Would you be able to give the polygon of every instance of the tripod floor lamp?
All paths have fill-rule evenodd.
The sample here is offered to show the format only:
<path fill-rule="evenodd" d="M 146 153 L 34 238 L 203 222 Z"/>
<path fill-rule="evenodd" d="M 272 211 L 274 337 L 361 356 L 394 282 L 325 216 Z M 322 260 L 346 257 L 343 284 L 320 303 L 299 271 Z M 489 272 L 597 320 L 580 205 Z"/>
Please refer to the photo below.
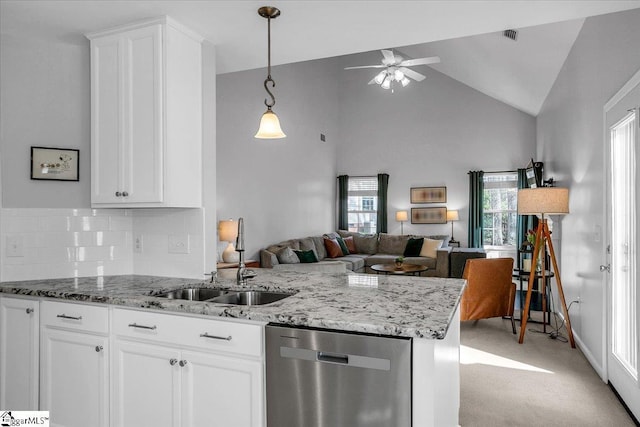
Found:
<path fill-rule="evenodd" d="M 568 188 L 543 187 L 542 188 L 522 189 L 518 190 L 518 215 L 525 215 L 542 214 L 536 230 L 535 244 L 532 259 L 532 266 L 537 265 L 538 256 L 542 256 L 542 269 L 541 273 L 543 288 L 543 311 L 546 310 L 545 267 L 546 249 L 548 248 L 551 261 L 556 280 L 559 298 L 561 302 L 565 319 L 568 336 L 571 347 L 575 349 L 575 343 L 572 331 L 570 319 L 563 290 L 560 273 L 558 267 L 549 229 L 545 215 L 564 215 L 569 213 L 569 205 Z M 536 274 L 530 274 L 519 339 L 519 343 L 523 344 L 531 300 L 533 287 L 536 279 Z"/>

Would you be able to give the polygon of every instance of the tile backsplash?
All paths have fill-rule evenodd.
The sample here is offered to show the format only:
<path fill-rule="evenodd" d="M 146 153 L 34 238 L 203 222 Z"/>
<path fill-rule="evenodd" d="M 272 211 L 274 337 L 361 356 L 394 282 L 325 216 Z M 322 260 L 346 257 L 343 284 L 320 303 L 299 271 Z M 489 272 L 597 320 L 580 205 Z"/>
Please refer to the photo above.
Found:
<path fill-rule="evenodd" d="M 201 278 L 204 272 L 203 223 L 203 209 L 54 209 L 32 208 L 5 208 L 0 210 L 0 267 L 0 280 L 6 281 L 102 275 L 141 274 Z M 188 247 L 181 248 L 188 253 L 169 253 L 169 237 L 188 242 Z M 134 235 L 142 241 L 142 252 L 134 252 Z"/>

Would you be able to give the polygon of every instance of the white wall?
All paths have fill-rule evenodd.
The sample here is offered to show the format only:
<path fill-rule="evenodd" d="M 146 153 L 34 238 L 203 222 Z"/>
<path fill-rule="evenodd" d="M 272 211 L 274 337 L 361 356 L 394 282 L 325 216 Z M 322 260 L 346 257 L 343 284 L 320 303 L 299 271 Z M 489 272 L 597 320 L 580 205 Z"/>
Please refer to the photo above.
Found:
<path fill-rule="evenodd" d="M 263 87 L 267 69 L 255 70 L 219 75 L 217 82 L 217 218 L 222 219 L 245 217 L 246 257 L 256 259 L 259 249 L 284 239 L 329 232 L 335 227 L 336 148 L 344 145 L 337 128 L 339 66 L 335 59 L 305 62 L 272 68 L 272 76 L 276 83 L 274 91 L 276 103 L 273 109 L 280 119 L 286 138 L 277 140 L 260 140 L 254 138 L 261 115 L 267 110 L 263 102 L 267 95 Z M 324 133 L 327 139 L 324 143 L 320 141 L 320 133 Z"/>
<path fill-rule="evenodd" d="M 586 355 L 597 370 L 603 375 L 604 329 L 604 276 L 598 271 L 599 265 L 606 262 L 605 241 L 596 239 L 596 227 L 605 228 L 604 168 L 605 146 L 603 139 L 603 108 L 605 103 L 623 86 L 640 67 L 639 47 L 640 43 L 640 9 L 625 12 L 600 16 L 587 19 L 538 117 L 537 131 L 538 159 L 545 162 L 545 175 L 555 177 L 559 186 L 570 187 L 570 214 L 562 218 L 561 273 L 567 302 L 581 297 L 581 303 L 573 307 L 570 314 L 573 327 Z"/>
<path fill-rule="evenodd" d="M 0 150 L 3 154 L 2 174 L 4 179 L 3 207 L 90 208 L 90 82 L 89 43 L 81 33 L 64 39 L 18 38 L 3 33 L 0 39 L 0 87 L 2 95 L 0 99 Z M 30 146 L 45 146 L 80 149 L 80 182 L 30 181 Z"/>
<path fill-rule="evenodd" d="M 419 71 L 428 77 L 421 82 L 412 82 L 405 88 L 399 87 L 393 92 L 367 83 L 379 70 L 354 70 L 341 72 L 340 109 L 340 130 L 343 142 L 339 149 L 338 173 L 352 175 L 374 175 L 381 172 L 389 173 L 388 206 L 388 229 L 390 233 L 400 233 L 400 224 L 395 221 L 395 210 L 408 210 L 412 207 L 443 206 L 445 204 L 429 205 L 410 205 L 410 187 L 447 186 L 447 209 L 460 210 L 460 221 L 454 223 L 454 237 L 467 246 L 468 202 L 468 170 L 496 171 L 513 170 L 526 165 L 535 152 L 535 118 L 479 92 L 428 67 L 420 67 Z M 451 234 L 451 224 L 417 225 L 404 223 L 404 234 Z M 343 58 L 341 67 L 365 64 L 374 64 L 380 62 L 380 55 L 378 51 Z"/>

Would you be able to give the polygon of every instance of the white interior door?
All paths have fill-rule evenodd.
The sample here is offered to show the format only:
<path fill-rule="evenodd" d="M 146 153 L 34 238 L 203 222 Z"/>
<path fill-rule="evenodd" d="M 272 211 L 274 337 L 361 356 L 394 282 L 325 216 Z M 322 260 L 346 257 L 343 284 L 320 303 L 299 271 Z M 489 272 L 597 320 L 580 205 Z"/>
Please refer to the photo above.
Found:
<path fill-rule="evenodd" d="M 632 79 L 605 107 L 607 141 L 609 154 L 608 171 L 608 230 L 609 256 L 608 293 L 607 368 L 608 380 L 617 391 L 636 418 L 640 420 L 640 384 L 638 380 L 639 318 L 638 313 L 639 301 L 637 264 L 639 243 L 638 204 L 639 200 L 637 183 L 640 176 L 637 165 L 640 136 L 640 119 L 639 115 L 640 101 L 640 71 Z"/>

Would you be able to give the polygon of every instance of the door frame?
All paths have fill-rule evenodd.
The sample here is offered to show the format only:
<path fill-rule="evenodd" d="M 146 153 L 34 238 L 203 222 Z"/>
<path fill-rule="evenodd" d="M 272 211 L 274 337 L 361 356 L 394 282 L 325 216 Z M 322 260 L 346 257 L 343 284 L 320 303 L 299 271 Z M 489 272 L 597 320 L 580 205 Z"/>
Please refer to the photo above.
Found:
<path fill-rule="evenodd" d="M 606 258 L 606 263 L 610 263 L 610 255 L 607 251 L 607 246 L 610 238 L 609 227 L 610 216 L 608 205 L 610 201 L 610 195 L 611 178 L 609 173 L 611 160 L 609 136 L 609 129 L 607 125 L 607 113 L 620 101 L 637 86 L 640 85 L 640 69 L 605 103 L 603 110 L 603 132 L 602 139 L 605 150 L 603 158 L 603 170 L 605 187 L 603 193 L 603 215 L 605 225 L 602 234 L 602 252 Z M 611 293 L 609 287 L 610 272 L 602 275 L 602 299 L 603 303 L 602 318 L 602 370 L 599 375 L 606 384 L 609 379 L 608 371 L 609 333 Z"/>

